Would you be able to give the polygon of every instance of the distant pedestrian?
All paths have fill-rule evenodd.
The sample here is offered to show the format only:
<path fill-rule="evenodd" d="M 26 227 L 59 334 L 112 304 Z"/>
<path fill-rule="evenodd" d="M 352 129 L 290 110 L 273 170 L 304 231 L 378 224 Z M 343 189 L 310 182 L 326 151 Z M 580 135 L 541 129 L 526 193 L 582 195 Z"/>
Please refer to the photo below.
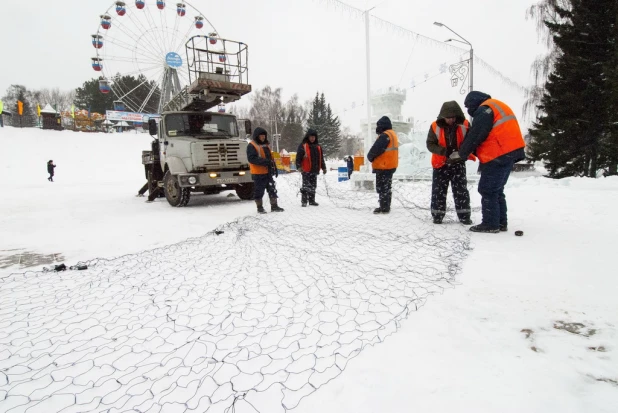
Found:
<path fill-rule="evenodd" d="M 56 166 L 53 162 L 53 160 L 49 160 L 47 164 L 47 171 L 49 174 L 48 181 L 53 182 L 54 172 L 54 170 Z"/>
<path fill-rule="evenodd" d="M 306 208 L 307 204 L 314 206 L 320 205 L 315 201 L 315 197 L 317 185 L 317 178 L 321 169 L 324 175 L 327 171 L 322 149 L 318 142 L 318 132 L 313 129 L 309 129 L 297 150 L 296 163 L 297 170 L 301 171 L 302 176 L 301 199 L 301 206 Z"/>
<path fill-rule="evenodd" d="M 379 196 L 379 207 L 374 210 L 374 214 L 387 214 L 390 212 L 392 193 L 392 178 L 398 166 L 398 149 L 399 145 L 397 135 L 393 129 L 391 121 L 387 116 L 383 116 L 377 122 L 376 133 L 378 136 L 372 147 L 367 155 L 367 159 L 371 162 L 373 171 L 376 175 L 376 190 Z"/>
<path fill-rule="evenodd" d="M 348 155 L 344 160 L 346 161 L 347 165 L 348 175 L 348 179 L 350 179 L 352 174 L 354 170 L 354 159 L 352 155 Z"/>
<path fill-rule="evenodd" d="M 4 104 L 2 100 L 0 100 L 0 127 L 4 127 L 3 120 L 3 116 L 2 118 L 3 112 L 3 110 Z"/>

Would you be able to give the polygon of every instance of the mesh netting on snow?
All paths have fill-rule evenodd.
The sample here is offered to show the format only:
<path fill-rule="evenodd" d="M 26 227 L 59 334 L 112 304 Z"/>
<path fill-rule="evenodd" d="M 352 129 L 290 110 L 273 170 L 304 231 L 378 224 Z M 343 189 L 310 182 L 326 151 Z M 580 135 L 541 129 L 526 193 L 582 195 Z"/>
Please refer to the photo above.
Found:
<path fill-rule="evenodd" d="M 366 347 L 380 342 L 398 329 L 401 320 L 422 305 L 429 296 L 451 286 L 470 246 L 465 226 L 455 225 L 432 226 L 429 210 L 430 183 L 395 183 L 391 215 L 372 215 L 371 210 L 377 206 L 377 193 L 351 191 L 349 183 L 338 183 L 332 175 L 318 181 L 318 207 L 300 208 L 298 174 L 278 178 L 278 187 L 285 212 L 244 217 L 219 228 L 217 232 L 158 249 L 107 260 L 92 260 L 87 271 L 15 274 L 0 281 L 0 412 L 17 412 L 284 412 L 297 406 L 301 400 L 342 373 L 348 362 Z"/>

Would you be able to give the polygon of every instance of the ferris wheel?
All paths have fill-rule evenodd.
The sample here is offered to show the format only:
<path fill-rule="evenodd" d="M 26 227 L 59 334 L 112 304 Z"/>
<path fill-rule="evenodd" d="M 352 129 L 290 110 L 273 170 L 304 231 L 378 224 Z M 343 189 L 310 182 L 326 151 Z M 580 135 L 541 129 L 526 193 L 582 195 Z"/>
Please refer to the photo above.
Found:
<path fill-rule="evenodd" d="M 173 96 L 189 83 L 188 73 L 182 69 L 184 62 L 184 47 L 189 39 L 197 35 L 211 35 L 211 43 L 218 36 L 214 27 L 208 19 L 194 7 L 187 2 L 172 3 L 161 0 L 137 0 L 133 2 L 116 1 L 105 13 L 100 15 L 100 22 L 96 34 L 91 35 L 96 55 L 91 58 L 93 70 L 99 74 L 99 89 L 103 94 L 113 93 L 117 104 L 125 110 L 136 112 L 160 113 Z"/>

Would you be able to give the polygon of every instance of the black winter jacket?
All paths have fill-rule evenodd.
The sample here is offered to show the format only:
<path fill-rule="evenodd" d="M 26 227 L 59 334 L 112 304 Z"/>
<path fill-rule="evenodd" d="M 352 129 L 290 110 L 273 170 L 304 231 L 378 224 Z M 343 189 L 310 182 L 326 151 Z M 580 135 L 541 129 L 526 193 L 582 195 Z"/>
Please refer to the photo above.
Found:
<path fill-rule="evenodd" d="M 309 146 L 311 163 L 311 169 L 310 173 L 315 174 L 319 174 L 320 170 L 320 163 L 322 171 L 326 172 L 326 166 L 324 158 L 323 150 L 319 152 L 318 148 L 322 148 L 321 147 L 318 142 L 318 132 L 312 129 L 309 129 L 306 134 L 303 140 L 299 146 L 297 150 L 296 161 L 296 166 L 298 171 L 305 172 L 302 169 L 302 161 L 306 155 L 305 151 L 304 144 L 308 144 Z M 313 144 L 309 142 L 309 136 L 315 136 L 315 141 Z M 317 161 L 318 157 L 321 157 L 320 162 Z"/>

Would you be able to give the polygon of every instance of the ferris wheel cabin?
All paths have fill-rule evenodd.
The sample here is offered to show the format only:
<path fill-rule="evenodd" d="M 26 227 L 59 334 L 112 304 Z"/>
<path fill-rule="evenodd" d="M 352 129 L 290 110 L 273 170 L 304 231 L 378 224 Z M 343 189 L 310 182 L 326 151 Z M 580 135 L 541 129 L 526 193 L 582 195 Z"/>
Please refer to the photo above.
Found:
<path fill-rule="evenodd" d="M 101 27 L 105 30 L 106 30 L 110 29 L 111 25 L 111 17 L 108 15 L 102 15 L 100 16 L 101 20 Z"/>
<path fill-rule="evenodd" d="M 140 10 L 144 9 L 145 5 L 145 2 L 142 0 L 136 0 L 135 2 L 136 8 Z"/>
<path fill-rule="evenodd" d="M 103 78 L 100 78 L 99 81 L 99 89 L 101 93 L 106 94 L 110 93 L 111 89 L 109 82 L 109 81 Z"/>
<path fill-rule="evenodd" d="M 92 40 L 92 44 L 95 49 L 101 49 L 103 46 L 103 36 L 97 34 L 93 34 L 92 36 L 91 34 Z"/>
<path fill-rule="evenodd" d="M 91 57 L 92 63 L 92 67 L 95 71 L 100 72 L 101 70 L 102 72 L 103 66 L 102 62 L 103 60 L 102 58 L 94 57 L 92 59 Z"/>
<path fill-rule="evenodd" d="M 122 2 L 123 1 L 119 1 L 115 3 L 116 5 L 116 13 L 120 16 L 124 16 L 126 13 L 126 3 Z"/>

